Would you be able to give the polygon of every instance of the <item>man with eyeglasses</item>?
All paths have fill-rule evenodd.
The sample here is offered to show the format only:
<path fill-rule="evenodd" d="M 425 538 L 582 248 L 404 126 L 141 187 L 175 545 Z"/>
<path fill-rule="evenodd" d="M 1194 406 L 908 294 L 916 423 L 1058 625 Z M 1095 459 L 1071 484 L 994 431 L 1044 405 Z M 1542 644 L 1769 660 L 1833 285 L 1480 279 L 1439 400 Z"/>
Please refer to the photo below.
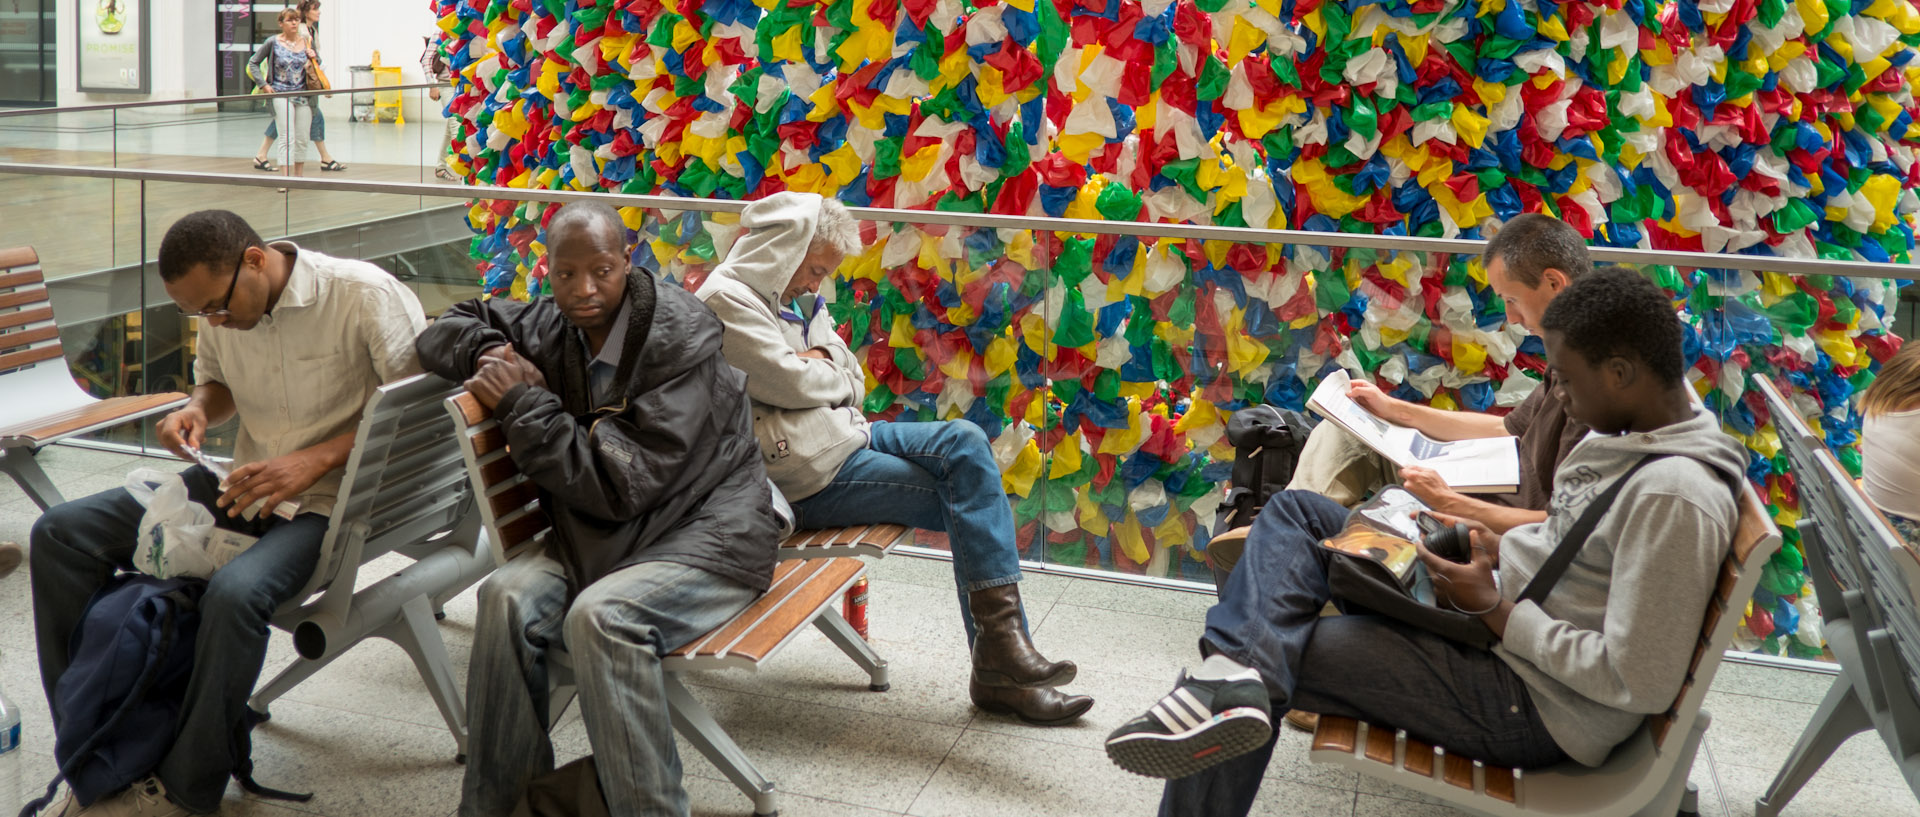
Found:
<path fill-rule="evenodd" d="M 184 459 L 203 445 L 208 428 L 238 418 L 234 463 L 226 485 L 199 464 L 181 472 L 190 496 L 214 512 L 218 525 L 259 539 L 213 575 L 202 599 L 193 670 L 175 744 L 150 776 L 120 793 L 84 805 L 68 797 L 49 813 L 57 816 L 209 814 L 219 809 L 228 778 L 245 767 L 250 752 L 244 710 L 265 659 L 270 615 L 304 585 L 314 570 L 363 406 L 380 385 L 420 372 L 413 341 L 426 324 L 417 298 L 389 274 L 367 262 L 335 258 L 285 242 L 266 243 L 239 215 L 221 209 L 189 213 L 168 230 L 159 248 L 158 265 L 164 288 L 184 316 L 200 319 L 194 392 L 188 404 L 159 421 L 160 441 Z M 37 520 L 30 535 L 31 580 L 39 661 L 48 700 L 69 663 L 69 640 L 93 596 L 117 570 L 129 570 L 143 508 L 125 489 L 117 488 L 54 507 Z M 272 512 L 286 502 L 298 503 L 290 519 Z"/>

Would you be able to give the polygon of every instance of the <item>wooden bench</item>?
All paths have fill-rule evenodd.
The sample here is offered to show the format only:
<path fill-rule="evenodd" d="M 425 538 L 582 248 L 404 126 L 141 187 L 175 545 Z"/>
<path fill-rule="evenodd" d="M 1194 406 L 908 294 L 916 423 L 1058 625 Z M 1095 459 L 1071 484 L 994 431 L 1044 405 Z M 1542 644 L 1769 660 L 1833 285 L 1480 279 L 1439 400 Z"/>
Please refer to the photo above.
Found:
<path fill-rule="evenodd" d="M 836 603 L 865 571 L 864 563 L 850 554 L 882 554 L 906 533 L 897 526 L 876 525 L 830 531 L 798 532 L 784 542 L 769 590 L 727 623 L 664 657 L 665 689 L 671 719 L 676 729 L 752 800 L 757 816 L 777 813 L 775 788 L 678 678 L 681 671 L 723 668 L 753 669 L 775 655 L 808 624 L 814 625 L 868 674 L 872 691 L 887 690 L 887 665 L 835 610 Z M 539 505 L 540 489 L 512 462 L 503 430 L 471 395 L 461 393 L 445 399 L 446 412 L 453 418 L 483 528 L 502 564 L 543 545 L 551 525 Z M 572 667 L 564 649 L 550 650 L 554 691 L 549 695 L 548 724 L 552 725 L 573 697 Z"/>
<path fill-rule="evenodd" d="M 1915 795 L 1920 797 L 1920 611 L 1920 560 L 1784 397 L 1763 375 L 1755 374 L 1751 382 L 1763 396 L 1792 470 L 1801 517 L 1797 526 L 1810 579 L 1819 601 L 1827 643 L 1841 671 L 1770 785 L 1754 806 L 1755 817 L 1777 816 L 1842 744 L 1859 733 L 1876 730 Z"/>
<path fill-rule="evenodd" d="M 464 701 L 445 646 L 435 623 L 440 606 L 493 570 L 496 562 L 482 537 L 454 428 L 441 404 L 460 388 L 432 375 L 417 375 L 380 387 L 362 414 L 316 569 L 301 592 L 274 615 L 273 625 L 292 633 L 299 659 L 258 690 L 248 703 L 257 713 L 266 714 L 272 702 L 367 638 L 384 638 L 401 647 L 411 657 L 455 740 L 457 761 L 464 755 L 467 736 Z M 368 586 L 359 587 L 363 566 L 390 553 L 400 553 L 414 561 Z"/>
<path fill-rule="evenodd" d="M 183 405 L 188 397 L 179 392 L 97 399 L 80 390 L 67 366 L 57 325 L 35 251 L 28 247 L 0 249 L 0 393 L 8 396 L 0 402 L 0 471 L 6 472 L 42 510 L 65 501 L 34 457 L 42 447 L 64 439 L 100 430 Z"/>
<path fill-rule="evenodd" d="M 1708 606 L 1684 683 L 1667 711 L 1647 718 L 1643 726 L 1614 750 L 1605 765 L 1594 770 L 1569 761 L 1551 768 L 1527 771 L 1489 766 L 1408 737 L 1403 730 L 1323 714 L 1311 742 L 1310 759 L 1351 769 L 1435 797 L 1454 807 L 1489 815 L 1567 815 L 1672 817 L 1690 795 L 1687 783 L 1693 760 L 1711 716 L 1701 705 L 1725 650 L 1730 645 L 1742 611 L 1781 537 L 1750 485 L 1742 488 L 1737 529 Z"/>

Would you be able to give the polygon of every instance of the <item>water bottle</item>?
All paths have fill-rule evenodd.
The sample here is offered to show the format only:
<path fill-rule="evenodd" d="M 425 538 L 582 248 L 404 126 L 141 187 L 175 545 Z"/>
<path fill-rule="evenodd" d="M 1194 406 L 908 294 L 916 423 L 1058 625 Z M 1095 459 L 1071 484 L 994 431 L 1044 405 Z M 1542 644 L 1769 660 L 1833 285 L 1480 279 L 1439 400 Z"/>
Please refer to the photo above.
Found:
<path fill-rule="evenodd" d="M 0 815 L 16 814 L 23 804 L 22 795 L 23 753 L 21 749 L 21 718 L 19 709 L 0 687 Z"/>

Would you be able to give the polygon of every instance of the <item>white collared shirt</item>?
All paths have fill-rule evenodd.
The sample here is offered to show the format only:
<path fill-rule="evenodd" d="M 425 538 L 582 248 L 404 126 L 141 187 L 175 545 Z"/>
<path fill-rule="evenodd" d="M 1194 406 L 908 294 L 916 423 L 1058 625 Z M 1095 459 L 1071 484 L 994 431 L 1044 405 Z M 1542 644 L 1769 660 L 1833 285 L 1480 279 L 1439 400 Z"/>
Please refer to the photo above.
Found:
<path fill-rule="evenodd" d="M 273 310 L 250 331 L 201 324 L 195 370 L 196 383 L 224 383 L 233 394 L 239 422 L 234 467 L 293 453 L 354 430 L 367 401 L 379 386 L 421 371 L 413 343 L 426 324 L 417 296 L 387 272 L 368 262 L 336 258 L 283 241 L 270 244 L 270 250 L 295 253 L 287 284 Z M 302 512 L 331 513 L 343 472 L 336 468 L 298 498 Z"/>

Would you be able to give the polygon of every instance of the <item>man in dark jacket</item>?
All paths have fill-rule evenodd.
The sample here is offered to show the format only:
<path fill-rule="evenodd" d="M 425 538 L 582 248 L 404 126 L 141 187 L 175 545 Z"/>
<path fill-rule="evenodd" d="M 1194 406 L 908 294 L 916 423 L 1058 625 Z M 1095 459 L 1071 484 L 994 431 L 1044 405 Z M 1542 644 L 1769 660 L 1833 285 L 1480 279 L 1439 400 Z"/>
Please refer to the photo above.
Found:
<path fill-rule="evenodd" d="M 721 357 L 721 323 L 686 291 L 628 266 L 627 231 L 617 212 L 602 203 L 577 203 L 561 208 L 548 225 L 550 297 L 522 303 L 501 299 L 465 302 L 448 309 L 417 342 L 424 367 L 465 385 L 502 425 L 514 463 L 540 487 L 540 504 L 554 525 L 544 550 L 519 556 L 483 584 L 468 683 L 469 752 L 460 815 L 509 814 L 530 779 L 553 768 L 553 751 L 544 720 L 548 648 L 565 645 L 575 670 L 581 710 L 612 814 L 687 814 L 688 807 L 664 695 L 660 658 L 729 619 L 769 586 L 779 531 L 752 427 L 743 376 Z"/>

